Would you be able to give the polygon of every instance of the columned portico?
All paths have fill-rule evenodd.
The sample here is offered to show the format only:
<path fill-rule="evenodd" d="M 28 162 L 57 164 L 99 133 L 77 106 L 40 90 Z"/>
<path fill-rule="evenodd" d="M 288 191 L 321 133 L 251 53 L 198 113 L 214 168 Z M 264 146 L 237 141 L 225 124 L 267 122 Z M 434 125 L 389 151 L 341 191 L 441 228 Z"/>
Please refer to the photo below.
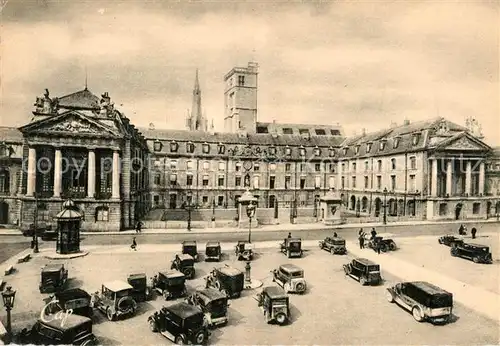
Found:
<path fill-rule="evenodd" d="M 437 163 L 438 163 L 436 159 L 432 159 L 430 160 L 431 166 L 431 195 L 433 196 L 437 196 L 438 178 L 438 170 Z"/>
<path fill-rule="evenodd" d="M 452 196 L 452 171 L 453 173 L 452 164 L 452 160 L 448 160 L 447 162 L 446 169 L 446 193 L 448 196 Z"/>
<path fill-rule="evenodd" d="M 62 178 L 62 155 L 61 150 L 60 148 L 56 148 L 55 152 L 54 167 L 54 185 L 53 190 L 54 188 L 53 195 L 54 197 L 58 198 L 61 196 Z"/>
<path fill-rule="evenodd" d="M 95 163 L 96 165 L 95 156 L 95 152 L 93 148 L 91 148 L 88 152 L 88 177 L 87 188 L 88 186 L 87 197 L 90 198 L 94 198 L 95 196 L 95 189 L 96 183 L 95 185 L 96 179 L 95 181 L 96 175 L 96 168 Z"/>
<path fill-rule="evenodd" d="M 113 152 L 113 157 L 112 178 L 112 198 L 115 199 L 119 199 L 120 197 L 120 180 L 119 159 L 119 153 L 116 149 Z"/>
<path fill-rule="evenodd" d="M 35 189 L 36 183 L 36 149 L 30 146 L 28 154 L 27 181 L 27 190 L 26 195 L 30 197 L 34 196 Z"/>
<path fill-rule="evenodd" d="M 479 166 L 479 188 L 478 190 L 479 194 L 484 195 L 485 191 L 485 163 L 483 162 L 481 162 Z"/>
<path fill-rule="evenodd" d="M 466 163 L 466 167 L 465 186 L 465 193 L 470 196 L 471 195 L 472 187 L 472 183 L 471 185 L 472 179 L 472 164 L 470 160 L 467 160 Z"/>

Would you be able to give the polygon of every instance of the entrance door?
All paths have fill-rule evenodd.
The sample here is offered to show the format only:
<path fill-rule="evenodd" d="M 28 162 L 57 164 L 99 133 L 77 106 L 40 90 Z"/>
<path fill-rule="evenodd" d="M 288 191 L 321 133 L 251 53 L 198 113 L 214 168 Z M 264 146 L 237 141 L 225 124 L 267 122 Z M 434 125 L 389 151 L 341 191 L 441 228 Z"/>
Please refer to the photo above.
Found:
<path fill-rule="evenodd" d="M 460 219 L 462 209 L 463 205 L 460 203 L 458 203 L 455 209 L 455 219 L 458 220 Z"/>
<path fill-rule="evenodd" d="M 381 200 L 378 198 L 376 198 L 375 201 L 375 208 L 374 215 L 375 217 L 379 217 L 380 213 L 381 205 Z"/>
<path fill-rule="evenodd" d="M 176 209 L 177 203 L 177 195 L 175 194 L 171 194 L 170 197 L 169 204 L 169 208 L 172 209 Z"/>
<path fill-rule="evenodd" d="M 7 224 L 8 222 L 8 218 L 9 206 L 6 202 L 2 201 L 0 203 L 0 224 Z"/>
<path fill-rule="evenodd" d="M 276 197 L 275 195 L 270 195 L 269 198 L 269 208 L 273 208 L 275 207 Z"/>
<path fill-rule="evenodd" d="M 491 200 L 490 202 L 489 200 L 487 203 L 487 208 L 486 212 L 487 218 L 489 218 L 491 214 L 492 204 Z"/>

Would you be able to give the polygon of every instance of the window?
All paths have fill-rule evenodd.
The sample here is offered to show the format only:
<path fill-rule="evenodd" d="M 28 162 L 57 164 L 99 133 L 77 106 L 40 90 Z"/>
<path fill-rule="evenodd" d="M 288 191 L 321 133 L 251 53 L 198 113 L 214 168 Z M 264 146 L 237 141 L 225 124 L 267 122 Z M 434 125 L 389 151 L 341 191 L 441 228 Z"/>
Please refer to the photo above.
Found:
<path fill-rule="evenodd" d="M 223 206 L 224 202 L 224 196 L 218 196 L 218 198 L 217 205 L 219 206 Z"/>
<path fill-rule="evenodd" d="M 394 149 L 398 148 L 400 141 L 401 137 L 397 137 L 393 139 L 393 147 Z"/>
<path fill-rule="evenodd" d="M 236 176 L 235 179 L 235 185 L 236 187 L 240 187 L 241 185 L 241 176 Z"/>
<path fill-rule="evenodd" d="M 395 175 L 391 175 L 391 190 L 394 191 L 396 190 L 396 177 Z"/>
<path fill-rule="evenodd" d="M 317 135 L 326 135 L 326 133 L 324 129 L 315 129 L 316 136 Z"/>
<path fill-rule="evenodd" d="M 416 157 L 410 157 L 410 169 L 414 170 L 415 168 L 416 170 Z"/>
<path fill-rule="evenodd" d="M 320 156 L 321 154 L 321 149 L 319 147 L 315 147 L 314 150 L 314 155 L 316 156 Z"/>
<path fill-rule="evenodd" d="M 292 153 L 292 149 L 288 146 L 286 146 L 285 149 L 285 154 L 286 156 L 290 156 Z"/>
<path fill-rule="evenodd" d="M 194 168 L 194 162 L 190 160 L 186 163 L 187 170 L 193 170 Z"/>
<path fill-rule="evenodd" d="M 186 145 L 186 149 L 187 153 L 194 153 L 195 146 L 194 143 L 190 142 L 189 141 Z"/>
<path fill-rule="evenodd" d="M 276 177 L 274 176 L 270 176 L 269 179 L 269 189 L 275 189 L 275 183 Z"/>
<path fill-rule="evenodd" d="M 203 164 L 203 169 L 205 170 L 209 170 L 210 168 L 210 162 L 208 161 L 204 161 Z"/>
<path fill-rule="evenodd" d="M 170 163 L 170 169 L 173 170 L 177 170 L 177 160 L 171 160 Z"/>
<path fill-rule="evenodd" d="M 476 215 L 480 213 L 480 203 L 476 202 L 477 203 L 473 203 L 473 214 L 477 214 Z"/>
<path fill-rule="evenodd" d="M 9 171 L 8 171 L 4 169 L 0 170 L 0 193 L 9 193 L 10 189 L 9 187 L 10 181 Z"/>
<path fill-rule="evenodd" d="M 392 170 L 396 170 L 396 160 L 397 159 L 393 158 L 391 160 L 391 168 Z"/>
<path fill-rule="evenodd" d="M 306 185 L 306 177 L 301 177 L 300 180 L 300 189 L 305 189 Z"/>
<path fill-rule="evenodd" d="M 244 86 L 245 84 L 245 76 L 238 76 L 238 86 Z"/>
<path fill-rule="evenodd" d="M 202 185 L 204 186 L 208 186 L 209 184 L 209 177 L 208 175 L 204 175 L 202 179 Z"/>
<path fill-rule="evenodd" d="M 221 143 L 219 143 L 218 146 L 218 153 L 221 154 L 225 154 L 225 149 L 226 151 L 225 145 Z"/>
<path fill-rule="evenodd" d="M 377 168 L 378 172 L 381 172 L 382 170 L 382 160 L 378 160 L 377 163 Z"/>
<path fill-rule="evenodd" d="M 369 153 L 370 153 L 372 146 L 373 143 L 367 143 L 366 146 L 366 152 Z"/>
<path fill-rule="evenodd" d="M 321 176 L 316 176 L 315 179 L 315 188 L 317 188 L 317 189 L 321 187 Z"/>
<path fill-rule="evenodd" d="M 255 189 L 259 189 L 260 186 L 259 181 L 260 177 L 258 176 L 254 176 L 253 179 L 253 186 L 254 184 L 253 188 Z"/>
<path fill-rule="evenodd" d="M 330 157 L 334 157 L 336 152 L 335 153 L 335 149 L 332 147 L 330 147 L 329 150 L 329 155 Z"/>
<path fill-rule="evenodd" d="M 109 211 L 108 207 L 97 207 L 96 210 L 96 221 L 109 221 Z"/>
<path fill-rule="evenodd" d="M 223 187 L 224 185 L 224 175 L 219 175 L 218 178 L 218 185 L 219 187 Z"/>
<path fill-rule="evenodd" d="M 291 176 L 285 176 L 285 189 L 290 189 L 291 187 Z"/>
<path fill-rule="evenodd" d="M 381 189 L 382 185 L 382 181 L 381 176 L 377 176 L 377 190 L 381 190 L 382 188 Z"/>
<path fill-rule="evenodd" d="M 361 146 L 357 145 L 355 147 L 355 154 L 358 154 L 359 152 L 360 147 Z"/>
<path fill-rule="evenodd" d="M 286 163 L 285 166 L 285 170 L 286 172 L 290 172 L 291 170 L 291 165 L 290 163 Z"/>
<path fill-rule="evenodd" d="M 328 163 L 328 168 L 329 172 L 334 173 L 335 173 L 335 163 L 330 163 L 332 162 Z"/>
<path fill-rule="evenodd" d="M 204 143 L 202 146 L 202 150 L 204 154 L 209 154 L 210 152 L 210 145 L 208 143 Z"/>
<path fill-rule="evenodd" d="M 341 189 L 344 189 L 345 187 L 345 178 L 343 175 L 341 178 Z"/>
<path fill-rule="evenodd" d="M 208 204 L 208 196 L 202 196 L 202 203 L 204 204 Z"/>
<path fill-rule="evenodd" d="M 352 188 L 356 188 L 356 176 L 352 176 Z"/>
<path fill-rule="evenodd" d="M 319 163 L 315 163 L 315 172 L 320 172 L 321 170 L 321 164 Z"/>
<path fill-rule="evenodd" d="M 40 221 L 50 221 L 50 218 L 49 211 L 46 204 L 42 202 L 43 203 L 38 203 L 38 211 L 37 220 Z"/>
<path fill-rule="evenodd" d="M 186 177 L 186 185 L 188 186 L 192 186 L 193 184 L 193 175 L 191 174 L 187 174 Z"/>
<path fill-rule="evenodd" d="M 331 129 L 330 131 L 331 135 L 336 136 L 340 136 L 340 131 L 338 130 Z"/>
<path fill-rule="evenodd" d="M 420 133 L 416 133 L 412 135 L 412 143 L 414 146 L 418 144 L 420 140 L 421 135 Z"/>
<path fill-rule="evenodd" d="M 236 172 L 240 172 L 241 170 L 242 165 L 241 162 L 237 162 L 235 165 L 235 170 Z"/>
<path fill-rule="evenodd" d="M 299 149 L 299 155 L 301 156 L 305 156 L 306 154 L 306 150 L 302 145 Z"/>
<path fill-rule="evenodd" d="M 353 162 L 352 165 L 352 170 L 355 174 L 357 170 L 357 166 L 355 162 Z"/>
<path fill-rule="evenodd" d="M 178 143 L 174 141 L 172 142 L 170 142 L 170 151 L 173 152 L 177 152 L 178 150 Z"/>
<path fill-rule="evenodd" d="M 267 126 L 257 126 L 257 130 L 256 128 L 257 133 L 269 133 L 268 128 Z"/>
<path fill-rule="evenodd" d="M 260 166 L 259 163 L 255 163 L 254 166 L 254 171 L 259 171 L 260 170 Z"/>
<path fill-rule="evenodd" d="M 308 129 L 299 129 L 299 134 L 302 135 L 308 135 L 310 134 Z"/>
<path fill-rule="evenodd" d="M 364 179 L 364 188 L 367 189 L 369 188 L 369 180 L 368 176 L 365 176 Z"/>
<path fill-rule="evenodd" d="M 444 216 L 448 214 L 448 207 L 447 203 L 440 203 L 439 206 L 439 214 L 440 216 Z"/>
<path fill-rule="evenodd" d="M 369 170 L 369 162 L 367 159 L 364 163 L 364 170 L 365 172 Z"/>
<path fill-rule="evenodd" d="M 291 134 L 289 135 L 293 134 L 293 129 L 291 128 L 283 128 L 282 130 L 284 135 L 285 134 Z"/>
<path fill-rule="evenodd" d="M 409 175 L 409 192 L 411 193 L 416 192 L 416 177 L 413 173 L 412 175 Z"/>
<path fill-rule="evenodd" d="M 170 174 L 170 180 L 169 178 L 170 184 L 171 185 L 176 185 L 177 181 L 177 174 Z"/>
<path fill-rule="evenodd" d="M 349 148 L 345 147 L 343 148 L 342 149 L 344 157 L 345 156 L 347 155 L 348 149 Z"/>
<path fill-rule="evenodd" d="M 305 172 L 306 170 L 306 164 L 304 163 L 300 163 L 300 167 L 298 168 L 300 168 L 300 172 Z"/>
<path fill-rule="evenodd" d="M 155 173 L 154 176 L 154 184 L 156 185 L 160 185 L 161 183 L 161 174 L 159 173 Z"/>
<path fill-rule="evenodd" d="M 275 171 L 276 169 L 276 163 L 270 163 L 269 166 L 269 170 L 271 171 Z"/>
<path fill-rule="evenodd" d="M 276 147 L 272 146 L 270 147 L 269 148 L 269 154 L 274 156 L 275 154 L 276 156 Z"/>
<path fill-rule="evenodd" d="M 381 140 L 379 144 L 379 150 L 381 151 L 385 149 L 386 141 L 387 140 Z"/>
<path fill-rule="evenodd" d="M 334 176 L 330 176 L 329 179 L 329 188 L 334 188 L 335 186 L 335 178 Z"/>
<path fill-rule="evenodd" d="M 218 166 L 218 170 L 220 171 L 224 171 L 225 169 L 225 162 L 221 161 L 222 162 L 219 162 Z"/>
<path fill-rule="evenodd" d="M 153 147 L 155 152 L 157 152 L 161 151 L 163 146 L 161 142 L 162 141 L 156 140 L 154 143 Z"/>

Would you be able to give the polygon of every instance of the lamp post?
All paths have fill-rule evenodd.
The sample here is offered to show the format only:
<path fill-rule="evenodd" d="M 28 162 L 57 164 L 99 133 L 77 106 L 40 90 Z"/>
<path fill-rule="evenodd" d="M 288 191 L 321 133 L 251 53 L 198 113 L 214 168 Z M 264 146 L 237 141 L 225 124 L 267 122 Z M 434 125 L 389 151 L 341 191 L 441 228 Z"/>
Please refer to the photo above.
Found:
<path fill-rule="evenodd" d="M 8 342 L 9 344 L 12 339 L 11 312 L 12 308 L 13 310 L 16 292 L 14 289 L 13 291 L 11 286 L 8 286 L 5 291 L 2 292 L 3 303 L 5 308 L 7 312 L 7 324 L 6 328 L 7 336 L 7 344 Z"/>
<path fill-rule="evenodd" d="M 251 243 L 251 227 L 252 219 L 255 215 L 256 207 L 256 203 L 257 199 L 251 194 L 249 190 L 247 190 L 239 199 L 239 204 L 246 207 L 246 211 L 247 215 L 249 218 L 249 227 L 248 242 Z"/>
<path fill-rule="evenodd" d="M 383 192 L 384 198 L 384 203 L 383 208 L 384 206 L 383 222 L 384 226 L 387 222 L 387 192 L 388 194 L 387 188 L 384 188 Z"/>
<path fill-rule="evenodd" d="M 34 193 L 35 201 L 34 215 L 33 226 L 33 252 L 35 253 L 39 253 L 38 238 L 38 200 L 36 192 Z"/>
<path fill-rule="evenodd" d="M 191 231 L 191 215 L 192 211 L 194 208 L 195 207 L 192 201 L 192 191 L 189 190 L 186 195 L 187 197 L 187 199 L 185 207 L 184 207 L 187 212 L 188 212 L 187 229 L 189 231 Z"/>

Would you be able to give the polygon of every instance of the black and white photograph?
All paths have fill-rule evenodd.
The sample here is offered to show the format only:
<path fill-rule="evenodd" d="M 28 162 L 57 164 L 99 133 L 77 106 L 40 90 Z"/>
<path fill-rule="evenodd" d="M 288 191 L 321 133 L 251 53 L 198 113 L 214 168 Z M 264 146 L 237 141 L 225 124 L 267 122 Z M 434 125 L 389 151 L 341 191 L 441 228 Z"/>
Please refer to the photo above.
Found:
<path fill-rule="evenodd" d="M 0 0 L 0 345 L 500 345 L 500 3 L 496 0 L 380 0 L 359 1 L 337 0 Z"/>

